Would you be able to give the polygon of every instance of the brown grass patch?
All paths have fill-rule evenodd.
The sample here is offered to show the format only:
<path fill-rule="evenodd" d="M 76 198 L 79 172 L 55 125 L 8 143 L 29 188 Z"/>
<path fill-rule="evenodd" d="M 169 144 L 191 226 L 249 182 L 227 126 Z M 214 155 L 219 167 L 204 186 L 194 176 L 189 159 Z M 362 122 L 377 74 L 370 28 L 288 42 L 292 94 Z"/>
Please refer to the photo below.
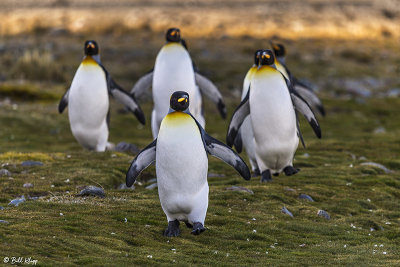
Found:
<path fill-rule="evenodd" d="M 18 7 L 10 1 L 6 0 L 0 6 L 1 13 L 0 30 L 0 35 L 13 35 L 60 28 L 73 33 L 106 33 L 110 32 L 121 34 L 136 30 L 165 31 L 167 27 L 178 26 L 184 31 L 185 36 L 196 37 L 209 36 L 213 37 L 230 36 L 234 37 L 243 36 L 269 37 L 274 36 L 291 39 L 302 38 L 331 38 L 352 39 L 394 37 L 400 37 L 400 6 L 396 5 L 395 1 L 380 1 L 376 0 L 362 1 L 356 0 L 343 2 L 338 0 L 332 1 L 275 1 L 269 0 L 261 2 L 257 1 L 191 1 L 183 3 L 157 0 L 151 2 L 122 0 L 116 1 L 76 1 L 72 0 L 42 1 L 38 4 L 31 0 L 19 1 Z"/>

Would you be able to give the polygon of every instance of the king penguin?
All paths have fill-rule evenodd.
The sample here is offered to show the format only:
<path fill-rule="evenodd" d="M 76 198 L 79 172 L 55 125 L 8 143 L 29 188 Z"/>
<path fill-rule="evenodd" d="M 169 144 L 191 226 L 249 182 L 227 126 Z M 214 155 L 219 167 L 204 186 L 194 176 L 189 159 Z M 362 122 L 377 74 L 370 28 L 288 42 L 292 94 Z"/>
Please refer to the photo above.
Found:
<path fill-rule="evenodd" d="M 187 91 L 191 97 L 192 101 L 190 111 L 204 128 L 205 122 L 202 106 L 202 94 L 204 94 L 217 104 L 218 109 L 222 117 L 226 118 L 226 109 L 221 94 L 213 83 L 205 77 L 199 73 L 189 54 L 186 42 L 181 38 L 181 34 L 179 28 L 169 28 L 166 34 L 166 44 L 162 47 L 157 56 L 153 70 L 141 77 L 132 89 L 131 93 L 137 100 L 145 91 L 152 86 L 153 90 L 152 92 L 154 105 L 151 118 L 151 122 L 153 138 L 157 137 L 161 121 L 168 112 L 169 104 L 169 97 L 174 91 L 183 90 Z"/>
<path fill-rule="evenodd" d="M 185 222 L 188 227 L 192 228 L 192 234 L 198 235 L 205 230 L 204 223 L 208 206 L 208 198 L 209 188 L 207 180 L 208 162 L 207 154 L 217 157 L 234 167 L 244 179 L 250 180 L 250 171 L 242 159 L 229 147 L 208 135 L 199 123 L 189 111 L 189 96 L 187 92 L 177 91 L 170 96 L 170 108 L 168 113 L 162 121 L 157 138 L 137 155 L 131 164 L 126 176 L 126 183 L 129 188 L 135 181 L 137 176 L 147 167 L 155 161 L 159 196 L 162 208 L 167 218 L 168 226 L 164 233 L 165 236 L 178 236 L 180 232 L 179 221 Z"/>
<path fill-rule="evenodd" d="M 99 52 L 99 47 L 94 40 L 85 41 L 84 50 L 85 55 L 75 74 L 70 87 L 63 96 L 59 104 L 59 111 L 61 114 L 68 104 L 69 106 L 68 111 L 70 126 L 73 135 L 82 146 L 88 149 L 100 152 L 111 146 L 108 142 L 108 134 L 109 94 L 113 96 L 116 100 L 124 105 L 127 109 L 133 113 L 143 125 L 145 121 L 144 115 L 140 107 L 136 102 L 134 98 L 127 93 L 117 84 L 113 80 L 103 65 L 101 64 Z"/>
<path fill-rule="evenodd" d="M 282 170 L 288 176 L 297 173 L 299 170 L 293 167 L 293 158 L 301 135 L 295 111 L 295 108 L 301 112 L 306 118 L 312 127 L 317 136 L 321 138 L 321 132 L 319 124 L 313 112 L 304 100 L 296 92 L 289 88 L 290 84 L 281 73 L 276 68 L 274 61 L 274 53 L 270 50 L 264 50 L 261 55 L 260 60 L 260 65 L 252 78 L 247 94 L 233 115 L 228 129 L 227 140 L 227 144 L 231 146 L 245 118 L 250 115 L 255 141 L 255 154 L 257 163 L 261 173 L 261 182 L 272 181 L 271 173 L 278 175 Z"/>

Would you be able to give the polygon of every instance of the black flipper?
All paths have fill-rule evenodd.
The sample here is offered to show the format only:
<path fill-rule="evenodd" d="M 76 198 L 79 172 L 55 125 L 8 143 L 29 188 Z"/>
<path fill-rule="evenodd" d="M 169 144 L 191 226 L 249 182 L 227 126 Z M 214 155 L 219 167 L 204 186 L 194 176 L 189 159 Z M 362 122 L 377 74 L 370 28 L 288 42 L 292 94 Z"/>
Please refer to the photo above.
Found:
<path fill-rule="evenodd" d="M 69 88 L 64 94 L 61 99 L 58 106 L 58 110 L 60 114 L 62 113 L 67 106 L 68 104 Z"/>
<path fill-rule="evenodd" d="M 303 146 L 303 148 L 306 148 L 305 144 L 300 128 L 300 126 L 298 118 L 297 112 L 295 112 L 296 116 L 296 120 L 297 134 Z"/>
<path fill-rule="evenodd" d="M 291 78 L 293 79 L 293 83 L 296 85 L 299 85 L 303 87 L 312 92 L 314 92 L 314 89 L 309 86 L 295 77 Z"/>
<path fill-rule="evenodd" d="M 249 89 L 245 98 L 244 98 L 240 104 L 236 109 L 232 117 L 229 125 L 226 140 L 227 138 L 227 145 L 231 147 L 234 143 L 234 141 L 238 133 L 239 129 L 243 122 L 246 117 L 250 114 L 250 110 L 249 99 L 250 90 Z"/>
<path fill-rule="evenodd" d="M 236 169 L 237 172 L 246 180 L 250 180 L 251 176 L 250 171 L 248 167 L 241 157 L 229 147 L 223 143 L 216 139 L 208 135 L 194 117 L 190 114 L 195 121 L 199 129 L 205 149 L 209 154 L 222 160 Z"/>
<path fill-rule="evenodd" d="M 294 91 L 291 95 L 292 101 L 296 110 L 300 112 L 306 119 L 312 128 L 315 134 L 318 138 L 321 138 L 321 129 L 317 119 L 311 108 L 303 98 L 295 92 Z"/>
<path fill-rule="evenodd" d="M 302 98 L 306 100 L 307 104 L 314 107 L 315 106 L 322 116 L 325 116 L 325 110 L 321 100 L 318 97 L 315 93 L 313 89 L 292 75 L 292 74 L 284 63 L 280 62 L 285 69 L 289 76 L 289 79 L 293 89 L 302 96 Z M 307 92 L 302 92 L 298 90 L 297 86 L 303 87 Z"/>
<path fill-rule="evenodd" d="M 315 93 L 307 88 L 295 83 L 294 86 L 295 91 L 314 109 L 319 112 L 322 116 L 325 116 L 325 110 L 323 105 L 321 101 Z"/>
<path fill-rule="evenodd" d="M 234 141 L 234 146 L 237 152 L 240 153 L 242 152 L 243 144 L 242 138 L 241 135 L 241 131 L 238 131 L 238 133 Z"/>
<path fill-rule="evenodd" d="M 134 114 L 139 121 L 140 122 L 144 125 L 145 123 L 145 119 L 144 114 L 140 107 L 134 98 L 124 90 L 114 81 L 113 80 L 110 75 L 102 64 L 98 62 L 98 63 L 102 68 L 105 73 L 106 77 L 108 90 L 109 94 L 113 96 L 116 100 L 125 106 L 128 110 Z"/>
<path fill-rule="evenodd" d="M 181 38 L 181 43 L 186 50 L 188 50 L 188 48 L 187 44 L 185 40 Z"/>
<path fill-rule="evenodd" d="M 108 129 L 110 125 L 110 110 L 109 108 L 106 119 L 107 125 Z"/>
<path fill-rule="evenodd" d="M 319 106 L 317 106 L 317 108 L 321 115 L 325 117 L 326 113 L 324 106 L 322 104 Z"/>
<path fill-rule="evenodd" d="M 225 119 L 226 117 L 226 108 L 222 98 L 222 96 L 218 89 L 209 79 L 202 75 L 197 71 L 195 71 L 195 79 L 196 83 L 203 94 L 205 95 L 212 101 L 216 104 L 219 112 L 222 118 Z"/>
<path fill-rule="evenodd" d="M 318 121 L 314 113 L 311 108 L 308 104 L 297 92 L 293 87 L 292 83 L 286 79 L 285 79 L 283 75 L 282 76 L 286 82 L 289 90 L 293 105 L 294 105 L 295 109 L 301 113 L 306 119 L 312 128 L 315 134 L 318 138 L 321 138 L 321 129 Z"/>
<path fill-rule="evenodd" d="M 153 69 L 152 69 L 139 79 L 135 84 L 130 93 L 135 99 L 139 99 L 145 92 L 147 90 L 151 87 L 153 79 Z"/>
<path fill-rule="evenodd" d="M 156 160 L 156 149 L 157 139 L 156 139 L 151 143 L 138 154 L 132 162 L 130 167 L 126 175 L 126 184 L 128 187 L 132 186 L 136 179 L 139 174 Z"/>

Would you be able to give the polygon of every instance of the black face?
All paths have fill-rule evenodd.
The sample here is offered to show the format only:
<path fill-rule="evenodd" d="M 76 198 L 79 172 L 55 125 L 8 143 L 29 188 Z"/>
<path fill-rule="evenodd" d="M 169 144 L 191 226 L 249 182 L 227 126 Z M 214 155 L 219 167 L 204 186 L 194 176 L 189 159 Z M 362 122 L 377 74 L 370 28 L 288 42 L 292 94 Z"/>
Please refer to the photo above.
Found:
<path fill-rule="evenodd" d="M 171 95 L 170 102 L 170 106 L 173 110 L 178 111 L 183 111 L 189 108 L 189 94 L 183 91 L 176 91 Z"/>
<path fill-rule="evenodd" d="M 99 53 L 99 48 L 96 42 L 97 41 L 89 40 L 85 42 L 84 51 L 86 56 L 87 55 L 91 55 L 89 56 L 96 55 Z"/>
<path fill-rule="evenodd" d="M 271 50 L 267 49 L 265 50 L 263 50 L 261 55 L 260 58 L 260 64 L 263 65 L 273 65 L 274 63 L 275 57 L 274 59 L 274 54 Z"/>
<path fill-rule="evenodd" d="M 166 40 L 169 42 L 180 42 L 181 40 L 180 30 L 177 28 L 169 28 L 166 34 Z"/>
<path fill-rule="evenodd" d="M 263 50 L 257 50 L 254 55 L 254 63 L 255 65 L 259 65 L 260 59 L 261 53 L 262 55 Z"/>
<path fill-rule="evenodd" d="M 277 57 L 281 57 L 285 56 L 286 52 L 284 45 L 280 44 L 272 44 L 272 47 L 274 52 Z"/>

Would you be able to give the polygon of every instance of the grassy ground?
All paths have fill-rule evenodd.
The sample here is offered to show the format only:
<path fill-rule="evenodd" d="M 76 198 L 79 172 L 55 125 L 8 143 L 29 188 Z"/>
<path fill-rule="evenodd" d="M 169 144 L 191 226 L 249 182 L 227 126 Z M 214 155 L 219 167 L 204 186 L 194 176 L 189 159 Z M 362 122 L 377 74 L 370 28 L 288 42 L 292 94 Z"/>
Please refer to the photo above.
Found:
<path fill-rule="evenodd" d="M 13 175 L 0 177 L 0 207 L 0 219 L 10 223 L 0 223 L 0 257 L 33 257 L 41 266 L 62 265 L 149 265 L 278 266 L 297 265 L 400 266 L 400 178 L 400 147 L 399 98 L 351 98 L 340 85 L 342 80 L 370 77 L 387 82 L 375 90 L 379 92 L 398 86 L 398 65 L 400 58 L 395 42 L 303 40 L 289 42 L 289 65 L 298 76 L 312 80 L 323 89 L 321 93 L 328 115 L 320 120 L 324 139 L 317 140 L 306 123 L 301 121 L 307 149 L 298 148 L 294 164 L 302 170 L 293 177 L 279 176 L 272 183 L 262 184 L 254 177 L 249 183 L 240 178 L 235 171 L 217 159 L 210 158 L 209 171 L 225 176 L 209 178 L 210 199 L 206 222 L 207 231 L 199 236 L 191 236 L 189 229 L 182 227 L 182 235 L 176 239 L 161 236 L 167 223 L 159 202 L 157 190 L 146 190 L 147 181 L 155 176 L 154 167 L 144 170 L 134 191 L 115 189 L 122 182 L 133 155 L 113 152 L 97 153 L 86 151 L 77 144 L 69 130 L 67 114 L 57 114 L 57 100 L 68 85 L 82 55 L 82 45 L 87 36 L 60 36 L 48 39 L 47 34 L 32 38 L 13 37 L 3 41 L 6 51 L 0 54 L 4 82 L 0 86 L 0 161 Z M 225 95 L 230 115 L 238 102 L 238 94 L 245 71 L 251 65 L 252 51 L 265 46 L 266 40 L 248 38 L 236 39 L 223 39 L 188 40 L 192 54 L 200 68 L 217 83 Z M 94 36 L 102 48 L 104 65 L 128 89 L 140 75 L 152 67 L 156 53 L 162 43 L 162 34 L 134 33 L 127 37 Z M 142 128 L 131 114 L 120 113 L 118 104 L 112 103 L 110 142 L 124 141 L 136 144 L 142 148 L 151 141 L 149 118 L 151 103 L 143 104 L 148 124 Z M 206 103 L 207 132 L 224 141 L 228 122 L 217 117 L 215 107 Z M 77 197 L 80 188 L 86 185 L 103 186 L 107 198 Z M 8 207 L 9 200 L 22 195 L 39 196 L 39 200 L 28 200 L 17 207 Z M 368 161 L 381 163 L 394 172 L 386 173 L 379 168 L 359 165 Z M 225 190 L 233 184 L 253 190 L 254 194 Z M 20 163 L 26 160 L 42 161 L 44 166 L 22 167 Z M 316 215 L 321 208 L 331 215 L 330 221 Z M 302 193 L 310 195 L 315 203 L 297 198 Z M 294 214 L 293 218 L 280 212 L 284 206 Z M 31 74 L 39 65 L 43 70 L 38 74 Z M 33 188 L 24 188 L 23 183 L 33 183 Z M 11 104 L 3 100 L 11 97 Z"/>

